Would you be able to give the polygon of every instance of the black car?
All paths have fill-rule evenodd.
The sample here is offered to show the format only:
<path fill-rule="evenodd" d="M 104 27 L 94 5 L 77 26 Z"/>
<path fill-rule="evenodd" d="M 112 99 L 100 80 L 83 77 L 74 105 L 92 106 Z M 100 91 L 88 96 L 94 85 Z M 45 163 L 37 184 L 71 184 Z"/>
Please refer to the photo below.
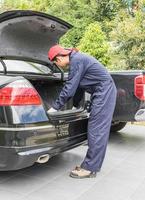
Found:
<path fill-rule="evenodd" d="M 88 113 L 85 108 L 84 110 L 85 104 L 84 98 L 79 109 L 72 110 L 73 101 L 72 99 L 65 105 L 61 111 L 53 113 L 48 116 L 46 111 L 50 108 L 53 102 L 57 97 L 67 78 L 67 74 L 63 73 L 59 68 L 55 66 L 48 60 L 47 53 L 50 47 L 58 42 L 59 38 L 69 30 L 72 26 L 64 21 L 55 17 L 42 13 L 33 11 L 18 10 L 14 11 L 10 11 L 0 14 L 0 170 L 15 170 L 33 165 L 35 162 L 42 163 L 47 162 L 49 158 L 59 153 L 75 147 L 85 142 L 87 138 L 87 129 Z"/>

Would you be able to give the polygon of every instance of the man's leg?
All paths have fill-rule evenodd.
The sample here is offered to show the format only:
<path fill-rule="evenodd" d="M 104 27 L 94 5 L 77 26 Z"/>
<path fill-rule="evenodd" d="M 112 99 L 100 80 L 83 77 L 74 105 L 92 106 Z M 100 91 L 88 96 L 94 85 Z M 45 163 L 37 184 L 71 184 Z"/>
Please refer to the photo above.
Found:
<path fill-rule="evenodd" d="M 97 92 L 94 96 L 92 103 L 90 117 L 88 123 L 88 150 L 85 158 L 81 166 L 84 169 L 94 172 L 100 171 L 105 155 L 107 145 L 109 136 L 113 113 L 114 111 L 116 99 L 116 89 L 112 94 L 113 90 L 112 89 L 112 92 L 107 93 L 106 94 L 102 99 L 102 97 L 98 97 Z"/>

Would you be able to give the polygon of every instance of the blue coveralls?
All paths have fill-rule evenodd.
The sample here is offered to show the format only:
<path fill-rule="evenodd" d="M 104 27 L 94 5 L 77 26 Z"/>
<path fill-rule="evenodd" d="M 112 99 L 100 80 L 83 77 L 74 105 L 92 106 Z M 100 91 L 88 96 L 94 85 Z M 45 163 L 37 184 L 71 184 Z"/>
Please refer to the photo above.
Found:
<path fill-rule="evenodd" d="M 91 94 L 91 107 L 90 116 L 88 122 L 88 150 L 85 158 L 81 165 L 81 167 L 87 170 L 94 172 L 100 171 L 105 154 L 108 140 L 109 136 L 110 128 L 114 110 L 116 101 L 116 88 L 113 79 L 103 65 L 100 63 L 93 57 L 83 53 L 73 51 L 70 55 L 70 60 L 68 80 L 66 82 L 61 92 L 60 93 L 58 98 L 52 106 L 58 111 L 70 98 L 74 96 L 78 88 L 79 90 L 85 91 Z"/>

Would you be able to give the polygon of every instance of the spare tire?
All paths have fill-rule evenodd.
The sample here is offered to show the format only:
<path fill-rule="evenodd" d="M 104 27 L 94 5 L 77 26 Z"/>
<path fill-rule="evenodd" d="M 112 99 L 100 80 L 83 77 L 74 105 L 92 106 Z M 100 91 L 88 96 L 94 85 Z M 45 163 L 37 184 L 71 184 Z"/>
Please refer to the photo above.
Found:
<path fill-rule="evenodd" d="M 116 132 L 124 128 L 127 122 L 122 122 L 118 121 L 120 122 L 114 122 L 111 126 L 110 132 L 111 131 L 112 132 Z"/>

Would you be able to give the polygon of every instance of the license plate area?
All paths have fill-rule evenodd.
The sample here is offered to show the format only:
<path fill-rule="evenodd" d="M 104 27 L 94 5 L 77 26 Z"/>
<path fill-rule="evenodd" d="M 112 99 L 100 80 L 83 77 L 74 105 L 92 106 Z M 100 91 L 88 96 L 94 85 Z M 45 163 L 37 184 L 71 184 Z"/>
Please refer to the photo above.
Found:
<path fill-rule="evenodd" d="M 69 135 L 69 124 L 61 124 L 57 126 L 56 125 L 57 131 L 57 137 L 58 139 L 68 137 Z"/>

